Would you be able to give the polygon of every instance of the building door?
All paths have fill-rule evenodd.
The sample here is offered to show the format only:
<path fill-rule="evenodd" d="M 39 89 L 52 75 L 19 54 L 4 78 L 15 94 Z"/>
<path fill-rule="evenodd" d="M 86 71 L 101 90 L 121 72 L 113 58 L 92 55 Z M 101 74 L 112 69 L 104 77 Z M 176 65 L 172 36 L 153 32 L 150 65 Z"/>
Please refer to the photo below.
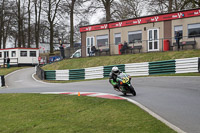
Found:
<path fill-rule="evenodd" d="M 158 51 L 159 49 L 159 30 L 157 29 L 151 29 L 149 30 L 148 31 L 148 51 Z"/>
<path fill-rule="evenodd" d="M 9 56 L 9 52 L 8 51 L 4 51 L 4 58 L 10 57 Z"/>
<path fill-rule="evenodd" d="M 86 44 L 86 54 L 88 57 L 91 50 L 92 46 L 94 46 L 94 37 L 87 37 L 86 42 L 87 46 Z"/>

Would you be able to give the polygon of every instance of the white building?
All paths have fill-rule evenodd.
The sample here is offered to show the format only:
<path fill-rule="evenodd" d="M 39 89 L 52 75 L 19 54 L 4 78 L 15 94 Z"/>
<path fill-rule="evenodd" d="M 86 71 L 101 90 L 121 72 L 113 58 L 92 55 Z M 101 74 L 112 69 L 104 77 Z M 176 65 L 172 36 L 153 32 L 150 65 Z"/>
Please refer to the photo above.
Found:
<path fill-rule="evenodd" d="M 39 63 L 38 59 L 39 55 L 39 49 L 37 48 L 8 48 L 6 49 L 0 49 L 0 64 L 1 66 L 7 63 L 6 59 L 9 58 L 10 58 L 10 65 L 35 65 Z"/>

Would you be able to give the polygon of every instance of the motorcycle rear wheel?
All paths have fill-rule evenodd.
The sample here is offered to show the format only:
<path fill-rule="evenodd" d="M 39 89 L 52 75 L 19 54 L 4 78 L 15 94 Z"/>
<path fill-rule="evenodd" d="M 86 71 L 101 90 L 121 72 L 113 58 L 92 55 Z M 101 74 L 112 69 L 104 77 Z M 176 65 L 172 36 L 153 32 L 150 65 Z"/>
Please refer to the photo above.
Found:
<path fill-rule="evenodd" d="M 133 86 L 132 85 L 128 88 L 130 88 L 130 92 L 131 92 L 133 96 L 136 96 L 136 92 Z"/>
<path fill-rule="evenodd" d="M 125 92 L 123 92 L 124 96 L 126 96 L 128 94 Z"/>

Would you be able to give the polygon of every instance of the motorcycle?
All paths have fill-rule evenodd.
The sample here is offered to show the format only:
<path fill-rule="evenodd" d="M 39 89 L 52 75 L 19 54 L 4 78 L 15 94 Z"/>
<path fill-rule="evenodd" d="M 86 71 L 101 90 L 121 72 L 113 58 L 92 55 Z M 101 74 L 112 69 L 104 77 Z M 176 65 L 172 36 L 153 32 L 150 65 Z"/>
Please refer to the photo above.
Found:
<path fill-rule="evenodd" d="M 119 88 L 118 90 L 121 92 L 125 95 L 128 93 L 132 93 L 133 96 L 136 96 L 136 92 L 134 88 L 131 83 L 131 76 L 126 74 L 127 73 L 122 73 L 124 72 L 121 73 L 118 75 L 116 80 L 118 84 Z"/>

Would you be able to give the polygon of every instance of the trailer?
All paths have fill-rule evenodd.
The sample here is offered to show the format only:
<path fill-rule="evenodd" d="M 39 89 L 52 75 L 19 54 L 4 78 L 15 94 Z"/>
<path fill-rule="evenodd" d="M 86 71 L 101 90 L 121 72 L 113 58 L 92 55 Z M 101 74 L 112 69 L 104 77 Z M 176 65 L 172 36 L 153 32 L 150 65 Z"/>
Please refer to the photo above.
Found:
<path fill-rule="evenodd" d="M 36 65 L 40 62 L 38 61 L 39 53 L 39 49 L 37 48 L 8 48 L 4 49 L 0 49 L 0 65 L 1 67 L 6 65 L 7 63 L 7 59 L 10 58 L 10 65 L 13 66 L 19 66 L 32 65 Z"/>

